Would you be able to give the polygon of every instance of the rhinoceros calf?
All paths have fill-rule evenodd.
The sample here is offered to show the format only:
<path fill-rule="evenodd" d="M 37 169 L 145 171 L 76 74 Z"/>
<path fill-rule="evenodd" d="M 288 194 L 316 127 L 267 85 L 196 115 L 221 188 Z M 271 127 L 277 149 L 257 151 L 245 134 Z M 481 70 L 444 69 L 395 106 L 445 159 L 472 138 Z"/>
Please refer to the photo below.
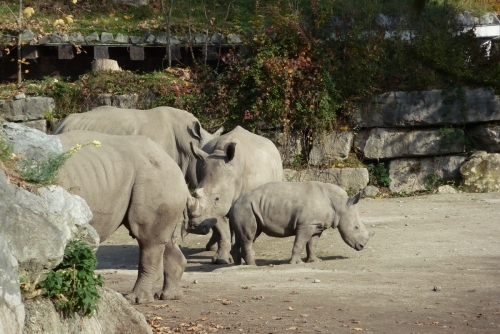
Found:
<path fill-rule="evenodd" d="M 213 258 L 213 262 L 222 264 L 233 263 L 230 253 L 231 245 L 231 234 L 226 217 L 234 201 L 240 196 L 248 191 L 268 182 L 275 181 L 281 181 L 283 176 L 282 160 L 279 152 L 275 145 L 268 139 L 250 132 L 239 126 L 229 132 L 212 140 L 204 146 L 202 150 L 193 145 L 193 151 L 198 159 L 197 173 L 198 187 L 194 192 L 194 196 L 188 203 L 189 226 L 187 230 L 194 233 L 208 233 L 207 227 L 211 225 L 211 221 L 216 220 L 214 228 L 214 235 L 218 240 L 218 250 Z"/>
<path fill-rule="evenodd" d="M 360 200 L 361 192 L 350 198 L 340 186 L 314 181 L 307 182 L 274 182 L 268 183 L 248 192 L 239 198 L 233 205 L 229 214 L 230 225 L 235 235 L 235 242 L 231 251 L 235 264 L 241 264 L 242 257 L 248 265 L 255 265 L 253 242 L 263 232 L 267 235 L 274 237 L 287 237 L 295 235 L 295 239 L 292 251 L 291 264 L 303 263 L 300 254 L 306 244 L 307 262 L 319 261 L 315 254 L 317 242 L 323 231 L 330 227 L 338 229 L 343 240 L 350 246 L 358 251 L 364 248 L 371 235 L 360 220 L 356 204 Z"/>
<path fill-rule="evenodd" d="M 197 184 L 196 175 L 196 161 L 189 144 L 193 143 L 198 147 L 202 147 L 210 140 L 220 135 L 222 128 L 212 135 L 202 128 L 197 118 L 187 111 L 164 106 L 147 110 L 125 109 L 109 106 L 102 106 L 84 113 L 68 115 L 57 127 L 53 133 L 58 134 L 75 130 L 85 130 L 117 135 L 145 135 L 161 145 L 165 152 L 169 154 L 181 169 L 189 186 L 195 188 Z"/>
<path fill-rule="evenodd" d="M 123 224 L 129 231 L 131 236 L 137 239 L 140 250 L 138 277 L 133 290 L 127 297 L 131 302 L 144 303 L 154 300 L 153 284 L 163 276 L 163 290 L 156 295 L 160 299 L 179 299 L 182 294 L 178 284 L 188 262 L 172 237 L 177 224 L 182 220 L 189 192 L 181 171 L 171 157 L 156 143 L 144 136 L 117 136 L 88 131 L 72 131 L 58 135 L 65 150 L 96 140 L 101 142 L 101 147 L 85 146 L 71 156 L 58 172 L 58 183 L 70 192 L 81 196 L 88 204 L 93 214 L 91 224 L 99 234 L 101 242 L 105 240 Z"/>

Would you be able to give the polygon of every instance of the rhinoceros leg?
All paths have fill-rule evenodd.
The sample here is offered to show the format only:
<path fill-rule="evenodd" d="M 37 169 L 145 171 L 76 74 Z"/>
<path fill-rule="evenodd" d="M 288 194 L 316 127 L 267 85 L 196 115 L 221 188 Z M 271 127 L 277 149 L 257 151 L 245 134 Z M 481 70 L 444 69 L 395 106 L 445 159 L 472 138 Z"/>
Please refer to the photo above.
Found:
<path fill-rule="evenodd" d="M 206 251 L 216 251 L 218 248 L 218 240 L 220 239 L 220 235 L 217 229 L 213 228 L 212 229 L 212 234 L 210 238 L 205 247 Z"/>
<path fill-rule="evenodd" d="M 293 246 L 292 251 L 292 255 L 291 259 L 289 263 L 292 264 L 298 264 L 303 263 L 301 257 L 301 253 L 305 246 L 311 239 L 317 227 L 313 225 L 305 225 L 302 227 L 297 229 L 295 235 L 296 235 Z"/>
<path fill-rule="evenodd" d="M 218 249 L 215 254 L 212 260 L 213 264 L 229 264 L 233 263 L 233 259 L 230 253 L 231 247 L 231 233 L 227 219 L 218 219 L 217 223 L 215 224 L 214 229 L 216 229 L 220 236 L 218 243 Z"/>
<path fill-rule="evenodd" d="M 131 293 L 125 296 L 132 303 L 146 303 L 154 301 L 153 290 L 153 285 L 161 276 L 163 266 L 162 257 L 164 250 L 164 244 L 155 244 L 151 245 L 142 243 L 139 240 L 140 256 L 138 277 Z"/>
<path fill-rule="evenodd" d="M 306 262 L 321 262 L 321 258 L 320 260 L 315 254 L 317 243 L 321 235 L 321 233 L 317 234 L 314 234 L 307 243 L 306 245 L 306 249 L 307 257 Z"/>
<path fill-rule="evenodd" d="M 178 282 L 185 267 L 184 258 L 177 244 L 172 243 L 172 237 L 177 223 L 182 220 L 185 202 L 180 199 L 178 204 L 171 199 L 162 197 L 164 193 L 164 189 L 156 184 L 145 184 L 136 187 L 127 218 L 128 222 L 127 226 L 132 236 L 137 239 L 140 249 L 140 260 L 137 280 L 133 290 L 127 297 L 131 302 L 140 303 L 154 301 L 153 286 L 158 280 L 163 272 L 164 280 L 164 287 L 158 298 L 179 297 Z M 151 212 L 151 207 L 156 207 L 155 211 Z"/>
<path fill-rule="evenodd" d="M 179 286 L 180 280 L 187 265 L 187 261 L 175 240 L 173 240 L 165 245 L 163 258 L 164 278 L 163 289 L 155 294 L 155 298 L 163 300 L 172 299 L 182 299 L 183 294 Z"/>

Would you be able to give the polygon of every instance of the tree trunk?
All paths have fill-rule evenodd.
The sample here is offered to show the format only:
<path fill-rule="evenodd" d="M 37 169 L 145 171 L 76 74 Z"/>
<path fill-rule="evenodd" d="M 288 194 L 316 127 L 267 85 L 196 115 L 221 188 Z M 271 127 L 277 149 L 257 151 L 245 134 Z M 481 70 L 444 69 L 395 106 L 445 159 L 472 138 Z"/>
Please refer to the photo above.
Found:
<path fill-rule="evenodd" d="M 92 63 L 92 71 L 107 71 L 105 70 L 112 71 L 121 71 L 121 69 L 118 65 L 117 61 L 116 60 L 108 59 L 95 59 Z"/>

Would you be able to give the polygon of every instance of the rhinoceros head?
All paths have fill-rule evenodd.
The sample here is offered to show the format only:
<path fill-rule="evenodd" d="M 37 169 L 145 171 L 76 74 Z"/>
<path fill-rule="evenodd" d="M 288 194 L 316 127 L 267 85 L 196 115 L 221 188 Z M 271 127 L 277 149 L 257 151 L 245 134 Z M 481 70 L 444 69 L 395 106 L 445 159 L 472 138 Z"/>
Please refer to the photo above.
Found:
<path fill-rule="evenodd" d="M 192 144 L 192 149 L 199 161 L 197 173 L 199 183 L 193 194 L 193 200 L 188 204 L 189 228 L 188 230 L 193 233 L 201 233 L 197 231 L 200 226 L 205 226 L 214 220 L 222 220 L 228 213 L 235 198 L 237 185 L 242 175 L 236 175 L 235 160 L 235 151 L 236 143 L 232 142 L 227 144 L 223 150 L 216 150 L 210 155 Z"/>
<path fill-rule="evenodd" d="M 176 138 L 180 144 L 177 145 L 181 146 L 179 156 L 177 157 L 178 163 L 186 176 L 186 180 L 189 186 L 193 187 L 197 186 L 198 182 L 196 173 L 197 157 L 193 154 L 192 145 L 196 146 L 197 148 L 201 148 L 211 140 L 220 136 L 224 129 L 222 127 L 212 134 L 211 134 L 201 127 L 201 125 L 198 120 L 192 121 L 192 126 L 188 127 L 187 132 L 191 138 Z M 185 147 L 187 143 L 189 141 L 189 147 Z"/>
<path fill-rule="evenodd" d="M 365 247 L 370 237 L 375 233 L 369 233 L 364 224 L 360 220 L 356 204 L 357 204 L 361 196 L 361 192 L 360 192 L 354 196 L 348 198 L 347 202 L 343 208 L 338 208 L 337 212 L 339 215 L 338 229 L 343 240 L 351 247 L 359 251 Z"/>

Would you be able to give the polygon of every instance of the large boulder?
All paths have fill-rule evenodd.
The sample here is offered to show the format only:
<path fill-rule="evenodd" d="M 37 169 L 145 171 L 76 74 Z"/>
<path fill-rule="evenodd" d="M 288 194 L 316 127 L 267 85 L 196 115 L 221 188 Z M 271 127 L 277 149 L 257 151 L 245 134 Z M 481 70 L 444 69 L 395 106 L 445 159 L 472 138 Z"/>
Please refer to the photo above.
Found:
<path fill-rule="evenodd" d="M 60 187 L 54 186 L 39 188 L 36 194 L 9 183 L 4 171 L 0 169 L 0 212 L 2 212 L 2 220 L 0 226 L 0 233 L 6 240 L 14 256 L 19 263 L 19 275 L 31 281 L 39 281 L 44 279 L 49 270 L 55 267 L 62 261 L 65 248 L 68 242 L 78 237 L 88 241 L 96 248 L 99 243 L 99 237 L 94 229 L 88 223 L 92 217 L 92 213 L 83 199 L 70 194 Z"/>
<path fill-rule="evenodd" d="M 299 170 L 284 169 L 284 181 L 298 182 L 311 181 L 320 181 L 320 182 L 336 184 L 346 190 L 357 191 L 366 187 L 369 181 L 369 174 L 367 168 L 339 168 L 317 169 L 310 168 L 312 169 Z"/>
<path fill-rule="evenodd" d="M 384 93 L 374 97 L 366 103 L 359 103 L 359 107 L 351 119 L 352 125 L 363 128 L 382 127 L 424 126 L 435 125 L 460 125 L 465 123 L 495 121 L 500 119 L 500 97 L 485 89 L 449 91 L 441 90 L 402 92 L 392 92 Z"/>
<path fill-rule="evenodd" d="M 391 181 L 389 188 L 391 192 L 398 193 L 411 193 L 428 189 L 433 186 L 433 182 L 438 181 L 454 181 L 460 177 L 460 167 L 466 158 L 463 156 L 446 156 L 442 157 L 437 157 L 417 159 L 396 159 L 389 162 L 389 177 Z"/>
<path fill-rule="evenodd" d="M 375 128 L 367 131 L 360 131 L 355 138 L 355 150 L 363 154 L 366 159 L 381 159 L 392 158 L 415 157 L 421 157 L 437 155 L 462 153 L 465 149 L 465 139 L 463 130 L 459 129 L 444 130 L 421 130 L 399 129 Z"/>
<path fill-rule="evenodd" d="M 0 233 L 0 318 L 0 333 L 5 333 L 20 334 L 23 330 L 25 314 L 25 309 L 21 299 L 20 284 L 18 273 L 18 263 L 9 248 L 7 243 Z"/>
<path fill-rule="evenodd" d="M 312 147 L 309 153 L 308 162 L 311 165 L 318 166 L 325 165 L 329 165 L 338 160 L 344 160 L 347 158 L 352 146 L 353 140 L 353 133 L 348 131 L 340 131 L 338 132 L 334 131 L 327 134 L 323 134 L 316 137 L 313 141 Z"/>
<path fill-rule="evenodd" d="M 495 152 L 500 152 L 500 124 L 481 124 L 470 128 L 467 132 L 467 137 L 469 138 L 474 149 L 484 151 L 486 151 L 490 153 Z"/>
<path fill-rule="evenodd" d="M 136 311 L 122 295 L 108 288 L 99 289 L 100 297 L 97 313 L 91 317 L 82 317 L 78 315 L 66 318 L 62 316 L 55 308 L 52 302 L 44 298 L 38 298 L 25 300 L 26 317 L 26 321 L 23 334 L 38 334 L 47 333 L 70 334 L 103 334 L 114 333 L 119 334 L 152 333 L 152 329 L 147 323 L 144 315 Z"/>
<path fill-rule="evenodd" d="M 484 151 L 479 151 L 473 153 L 469 159 L 461 166 L 460 171 L 464 180 L 464 184 L 470 188 L 470 190 L 477 192 L 500 192 L 500 153 L 489 154 Z"/>

